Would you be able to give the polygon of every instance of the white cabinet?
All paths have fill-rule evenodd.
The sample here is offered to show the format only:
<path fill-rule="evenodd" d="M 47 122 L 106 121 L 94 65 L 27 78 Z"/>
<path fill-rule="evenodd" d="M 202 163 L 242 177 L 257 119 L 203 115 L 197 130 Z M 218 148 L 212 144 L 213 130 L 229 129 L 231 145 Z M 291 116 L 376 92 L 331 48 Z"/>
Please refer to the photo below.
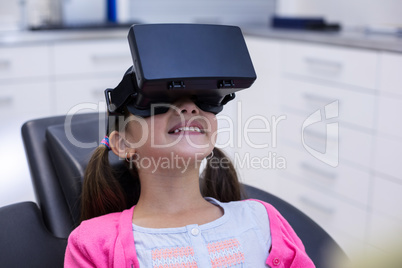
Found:
<path fill-rule="evenodd" d="M 382 250 L 390 248 L 390 241 L 393 241 L 400 238 L 394 234 L 400 234 L 402 223 L 402 211 L 399 206 L 402 202 L 402 183 L 399 181 L 379 174 L 374 177 L 373 183 L 372 206 L 372 212 L 370 216 L 370 223 L 368 235 L 368 242 L 372 245 Z"/>
<path fill-rule="evenodd" d="M 402 97 L 402 87 L 401 89 L 402 81 L 401 71 L 402 69 L 402 55 L 400 54 L 388 52 L 382 52 L 381 55 L 380 67 L 381 65 L 380 74 L 379 85 L 382 94 L 387 95 L 389 94 L 396 95 L 400 98 Z"/>
<path fill-rule="evenodd" d="M 375 213 L 377 213 L 377 216 L 380 217 L 392 218 L 401 222 L 402 222 L 402 210 L 400 209 L 400 205 L 402 202 L 402 183 L 388 178 L 379 176 L 375 176 L 374 180 L 373 189 L 373 203 L 372 208 Z"/>
<path fill-rule="evenodd" d="M 14 120 L 11 118 L 22 120 L 32 118 L 35 116 L 45 116 L 49 114 L 50 110 L 49 106 L 50 100 L 49 82 L 50 68 L 50 62 L 49 47 L 45 44 L 25 47 L 0 47 L 0 118 L 4 123 L 4 120 Z M 26 111 L 30 111 L 28 114 Z"/>
<path fill-rule="evenodd" d="M 0 120 L 3 122 L 18 119 L 22 121 L 27 120 L 32 118 L 48 116 L 51 111 L 50 105 L 51 101 L 50 96 L 50 89 L 48 81 L 26 81 L 16 84 L 0 84 Z"/>
<path fill-rule="evenodd" d="M 64 41 L 16 47 L 0 47 L 0 109 L 2 113 L 1 117 L 6 117 L 11 114 L 17 115 L 25 120 L 58 114 L 64 114 L 74 106 L 84 103 L 97 103 L 104 100 L 103 91 L 107 88 L 117 86 L 126 71 L 132 64 L 128 41 L 124 38 L 105 39 L 101 39 L 81 41 Z"/>
<path fill-rule="evenodd" d="M 58 114 L 82 113 L 95 112 L 106 112 L 106 105 L 104 91 L 107 88 L 113 88 L 121 81 L 116 77 L 111 77 L 101 78 L 103 77 L 95 79 L 94 78 L 86 79 L 80 79 L 61 81 L 57 81 L 54 85 L 54 91 L 55 113 Z"/>
<path fill-rule="evenodd" d="M 280 153 L 287 158 L 287 170 L 281 173 L 283 189 L 291 187 L 297 189 L 296 197 L 290 198 L 291 202 L 309 215 L 331 234 L 347 250 L 351 249 L 355 240 L 362 241 L 366 239 L 370 184 L 370 168 L 372 159 L 374 132 L 376 125 L 375 119 L 376 95 L 376 81 L 378 52 L 339 47 L 291 42 L 285 42 L 283 56 L 284 64 L 280 94 L 280 101 L 283 113 L 287 115 L 287 119 L 284 123 L 281 134 L 285 137 L 288 146 L 283 146 Z M 296 181 L 302 186 L 287 185 L 287 181 Z M 338 238 L 337 233 L 344 234 Z M 330 112 L 328 107 L 332 107 Z"/>
<path fill-rule="evenodd" d="M 374 160 L 374 164 L 373 168 L 375 172 L 391 177 L 398 180 L 402 183 L 402 174 L 400 161 L 402 158 L 402 140 L 385 138 L 385 137 L 378 136 L 376 138 Z"/>
<path fill-rule="evenodd" d="M 375 89 L 376 85 L 377 67 L 378 56 L 376 52 L 360 49 L 355 49 L 331 46 L 291 42 L 286 42 L 284 52 L 284 71 L 288 73 L 294 73 L 306 78 L 314 78 L 339 84 L 351 85 L 368 89 Z"/>
<path fill-rule="evenodd" d="M 21 158 L 25 154 L 20 134 L 22 124 L 28 120 L 73 112 L 86 112 L 105 111 L 105 102 L 103 93 L 106 88 L 117 86 L 126 71 L 132 64 L 128 42 L 125 37 L 117 38 L 108 38 L 106 33 L 104 38 L 69 41 L 47 41 L 23 44 L 15 47 L 7 46 L 0 47 L 0 117 L 1 129 L 5 136 L 7 143 L 0 155 L 4 175 L 0 181 L 0 187 L 3 191 L 0 200 L 0 206 L 22 201 L 35 199 L 26 162 Z M 21 191 L 21 185 L 28 187 Z"/>
<path fill-rule="evenodd" d="M 286 168 L 273 172 L 241 169 L 244 181 L 277 195 L 293 204 L 315 220 L 334 237 L 347 252 L 352 252 L 356 246 L 382 247 L 377 235 L 386 232 L 387 227 L 395 227 L 402 222 L 402 211 L 397 207 L 402 201 L 402 171 L 399 161 L 402 157 L 402 126 L 399 118 L 402 113 L 402 77 L 400 73 L 402 66 L 402 54 L 387 52 L 284 40 L 260 39 L 247 36 L 249 50 L 254 60 L 259 82 L 250 89 L 239 94 L 243 111 L 250 115 L 257 113 L 269 118 L 273 115 L 287 117 L 278 124 L 276 156 L 286 159 Z M 261 150 L 240 147 L 239 151 L 248 151 L 252 154 L 262 155 Z M 328 165 L 326 156 L 339 160 L 335 167 Z M 278 104 L 274 110 L 269 108 L 274 101 Z M 273 76 L 275 83 L 268 81 Z M 255 107 L 253 103 L 258 103 L 259 107 Z"/>
<path fill-rule="evenodd" d="M 394 53 L 381 53 L 381 70 L 380 74 L 377 119 L 378 126 L 375 141 L 375 149 L 373 157 L 374 161 L 373 166 L 373 171 L 376 175 L 376 193 L 373 203 L 373 207 L 387 209 L 391 212 L 393 212 L 393 216 L 400 215 L 402 210 L 398 207 L 402 200 L 402 170 L 400 162 L 402 155 L 402 126 L 400 118 L 402 110 L 402 79 L 400 72 L 402 65 L 402 55 Z M 377 187 L 382 185 L 381 181 L 388 186 L 389 193 L 381 187 Z M 385 203 L 379 202 L 383 199 L 396 201 Z M 378 194 L 377 190 L 382 193 Z M 398 217 L 402 222 L 402 218 Z"/>
<path fill-rule="evenodd" d="M 402 157 L 402 126 L 400 122 L 400 118 L 402 110 L 402 78 L 400 74 L 402 66 L 402 55 L 394 53 L 381 53 L 381 67 L 379 86 L 378 109 L 377 114 L 378 122 L 378 127 L 375 139 L 375 148 L 373 156 L 374 161 L 372 170 L 375 175 L 373 181 L 373 193 L 371 207 L 373 212 L 370 219 L 371 223 L 369 233 L 369 243 L 380 248 L 389 248 L 387 241 L 393 237 L 394 233 L 400 231 L 400 226 L 402 226 L 402 212 L 400 205 L 402 202 L 402 169 L 400 161 Z"/>
<path fill-rule="evenodd" d="M 51 95 L 50 90 L 49 78 L 50 72 L 50 57 L 48 44 L 36 45 L 13 47 L 5 46 L 0 48 L 0 128 L 2 133 L 3 143 L 2 149 L 0 152 L 0 166 L 2 171 L 2 175 L 0 179 L 0 201 L 1 205 L 5 205 L 21 201 L 34 200 L 34 195 L 29 176 L 28 168 L 23 156 L 25 155 L 20 134 L 22 124 L 26 121 L 34 118 L 47 116 L 51 113 L 50 102 Z"/>
<path fill-rule="evenodd" d="M 34 46 L 8 47 L 0 47 L 0 82 L 4 81 L 8 81 L 17 79 L 38 78 L 47 78 L 49 74 L 50 70 L 50 56 L 47 45 L 36 45 Z"/>
<path fill-rule="evenodd" d="M 280 159 L 275 158 L 277 140 L 275 126 L 281 124 L 279 110 L 280 105 L 276 97 L 280 88 L 280 72 L 282 63 L 281 58 L 282 50 L 281 43 L 275 40 L 268 40 L 264 38 L 250 36 L 246 36 L 246 41 L 251 58 L 257 75 L 257 79 L 251 88 L 236 93 L 236 99 L 225 106 L 232 108 L 232 116 L 235 125 L 235 129 L 233 138 L 236 152 L 232 156 L 239 174 L 242 180 L 247 183 L 274 193 L 277 183 L 277 177 L 278 167 Z"/>
<path fill-rule="evenodd" d="M 382 136 L 386 136 L 391 138 L 402 139 L 402 126 L 400 123 L 400 117 L 402 113 L 402 94 L 401 97 L 384 95 L 383 92 L 380 92 L 381 97 L 378 100 L 378 120 L 377 125 L 378 123 L 377 130 L 378 134 Z M 399 87 L 400 91 L 402 92 L 402 86 Z"/>
<path fill-rule="evenodd" d="M 369 131 L 375 129 L 374 110 L 376 100 L 376 96 L 367 92 L 354 91 L 336 84 L 326 84 L 316 83 L 292 77 L 285 76 L 281 90 L 281 104 L 283 109 L 290 109 L 299 111 L 300 114 L 307 117 L 317 110 L 322 109 L 327 105 L 338 100 L 338 110 L 339 114 L 338 118 L 341 123 L 353 127 Z"/>
<path fill-rule="evenodd" d="M 284 190 L 280 191 L 278 195 L 309 215 L 312 219 L 324 228 L 347 252 L 352 246 L 349 244 L 354 240 L 364 240 L 367 225 L 367 213 L 364 207 L 360 207 L 352 204 L 346 200 L 337 197 L 307 183 L 299 178 L 293 178 L 289 175 L 281 179 L 279 188 Z M 341 232 L 347 240 L 341 240 L 336 236 Z"/>
<path fill-rule="evenodd" d="M 52 82 L 54 102 L 54 112 L 57 114 L 65 114 L 68 112 L 86 112 L 105 111 L 105 104 L 104 89 L 116 87 L 121 80 L 125 72 L 132 64 L 131 56 L 127 39 L 116 39 L 92 40 L 57 43 L 52 46 L 52 53 L 54 68 L 52 74 L 54 78 Z"/>
<path fill-rule="evenodd" d="M 307 116 L 302 113 L 294 113 L 290 109 L 284 112 L 286 119 L 282 124 L 278 134 L 281 140 L 279 144 L 280 148 L 287 147 L 296 147 L 303 151 L 310 160 L 319 163 L 323 162 L 309 153 L 305 146 L 321 153 L 332 154 L 338 158 L 340 167 L 345 164 L 369 169 L 371 166 L 374 137 L 368 132 L 357 129 L 351 128 L 336 119 L 328 122 L 324 121 L 308 126 L 303 129 L 303 125 L 306 121 Z M 337 133 L 331 134 L 327 134 L 327 125 L 332 123 L 337 124 Z M 338 150 L 334 151 L 326 150 L 332 146 L 336 146 Z M 330 168 L 334 171 L 338 169 L 327 165 Z"/>
<path fill-rule="evenodd" d="M 57 78 L 69 75 L 82 76 L 95 75 L 93 74 L 104 75 L 118 74 L 122 77 L 124 73 L 132 64 L 131 56 L 128 41 L 122 38 L 123 39 L 112 39 L 81 41 L 74 41 L 58 43 L 53 46 L 54 68 L 53 73 Z"/>
<path fill-rule="evenodd" d="M 381 61 L 380 59 L 381 70 L 379 80 L 379 95 L 378 120 L 378 133 L 382 136 L 391 138 L 395 138 L 398 140 L 402 140 L 402 126 L 400 123 L 400 116 L 402 112 L 402 77 L 401 73 L 402 67 L 402 54 L 385 52 L 381 54 Z"/>

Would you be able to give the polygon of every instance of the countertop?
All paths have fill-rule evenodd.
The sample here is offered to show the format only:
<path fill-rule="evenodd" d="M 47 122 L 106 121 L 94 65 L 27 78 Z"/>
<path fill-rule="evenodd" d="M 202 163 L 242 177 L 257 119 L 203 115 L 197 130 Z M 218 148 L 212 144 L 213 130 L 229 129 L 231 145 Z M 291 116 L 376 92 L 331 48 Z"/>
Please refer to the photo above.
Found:
<path fill-rule="evenodd" d="M 0 46 L 20 46 L 29 44 L 30 45 L 38 44 L 80 40 L 88 40 L 121 38 L 125 38 L 128 32 L 128 28 L 124 29 L 119 28 L 117 29 L 107 29 L 81 30 L 77 29 L 71 30 L 58 30 L 24 31 L 20 31 L 8 32 L 0 33 Z"/>
<path fill-rule="evenodd" d="M 342 46 L 364 49 L 388 51 L 398 53 L 402 53 L 402 36 L 388 34 L 372 33 L 367 33 L 363 30 L 347 30 L 331 32 L 304 31 L 298 30 L 281 30 L 264 27 L 251 27 L 249 28 L 244 28 L 242 32 L 246 35 L 258 36 L 267 38 L 298 41 Z"/>
<path fill-rule="evenodd" d="M 402 36 L 397 36 L 386 34 L 368 34 L 363 31 L 353 30 L 345 30 L 337 32 L 320 32 L 314 31 L 286 30 L 272 29 L 268 27 L 254 26 L 242 27 L 243 35 L 256 36 L 274 39 L 289 40 L 343 46 L 364 49 L 387 51 L 398 53 L 402 53 Z M 82 30 L 78 29 L 68 30 L 55 30 L 33 31 L 0 32 L 0 47 L 9 46 L 20 46 L 30 44 L 52 43 L 64 41 L 85 40 L 120 38 L 126 38 L 128 31 L 126 28 L 118 28 L 116 29 L 106 29 Z"/>

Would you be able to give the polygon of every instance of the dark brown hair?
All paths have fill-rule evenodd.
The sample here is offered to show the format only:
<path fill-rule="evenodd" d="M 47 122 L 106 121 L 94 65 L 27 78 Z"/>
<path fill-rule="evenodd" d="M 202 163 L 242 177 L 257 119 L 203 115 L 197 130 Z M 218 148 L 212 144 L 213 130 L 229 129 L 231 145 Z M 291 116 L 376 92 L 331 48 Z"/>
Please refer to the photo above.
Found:
<path fill-rule="evenodd" d="M 207 162 L 206 167 L 203 172 L 200 179 L 200 187 L 202 195 L 205 196 L 212 197 L 222 202 L 227 202 L 241 200 L 242 197 L 244 197 L 244 193 L 238 178 L 237 173 L 234 166 L 229 157 L 228 157 L 219 149 L 215 147 L 213 150 L 213 156 L 207 158 Z"/>
<path fill-rule="evenodd" d="M 140 193 L 140 184 L 137 170 L 134 165 L 130 165 L 130 169 L 126 168 L 113 168 L 109 162 L 108 149 L 104 146 L 99 146 L 93 154 L 86 168 L 82 189 L 81 204 L 81 221 L 113 212 L 119 212 L 136 204 L 138 201 Z M 218 148 L 214 148 L 212 157 L 208 158 L 206 166 L 200 177 L 200 187 L 202 195 L 215 198 L 223 202 L 235 201 L 240 200 L 243 196 L 242 188 L 239 182 L 237 174 L 233 165 L 229 158 Z"/>

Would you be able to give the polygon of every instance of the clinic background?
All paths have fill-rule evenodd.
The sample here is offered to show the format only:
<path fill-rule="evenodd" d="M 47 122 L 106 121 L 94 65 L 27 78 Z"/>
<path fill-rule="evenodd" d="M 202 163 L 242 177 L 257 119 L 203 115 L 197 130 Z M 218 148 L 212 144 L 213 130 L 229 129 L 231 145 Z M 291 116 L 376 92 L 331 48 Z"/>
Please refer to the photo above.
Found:
<path fill-rule="evenodd" d="M 242 181 L 278 195 L 305 212 L 328 231 L 349 255 L 357 251 L 377 252 L 387 247 L 387 239 L 401 225 L 402 212 L 399 206 L 402 200 L 402 184 L 400 162 L 402 155 L 402 128 L 399 117 L 402 112 L 402 79 L 399 74 L 402 69 L 402 45 L 400 32 L 402 28 L 402 2 L 398 0 L 347 1 L 293 0 L 250 0 L 158 1 L 117 0 L 116 23 L 126 25 L 133 23 L 182 22 L 228 24 L 239 25 L 243 30 L 258 77 L 254 87 L 238 94 L 235 102 L 228 104 L 222 115 L 233 119 L 233 125 L 227 120 L 221 120 L 221 127 L 235 130 L 235 138 L 228 132 L 220 133 L 221 144 L 232 145 L 225 148 L 231 158 L 239 161 L 239 171 Z M 26 120 L 75 112 L 104 111 L 103 89 L 117 85 L 126 69 L 132 64 L 126 37 L 128 27 L 112 27 L 107 22 L 107 1 L 51 0 L 0 0 L 0 114 L 2 144 L 0 154 L 0 206 L 35 199 L 20 133 L 21 126 Z M 272 31 L 269 25 L 273 16 L 322 17 L 327 21 L 341 25 L 341 32 Z M 307 129 L 301 137 L 302 125 L 309 115 L 337 100 L 337 116 L 328 123 L 338 124 L 339 136 L 329 138 L 324 121 Z M 338 145 L 336 168 L 309 154 L 305 146 L 324 155 L 327 143 Z M 263 169 L 244 163 L 253 160 L 265 161 Z M 300 62 L 307 59 L 310 65 L 308 70 L 303 69 Z M 241 132 L 245 127 L 252 130 L 246 139 Z M 277 129 L 273 129 L 274 119 L 282 118 L 277 123 Z M 13 70 L 13 63 L 19 64 L 17 71 Z M 370 46 L 364 44 L 366 39 Z"/>

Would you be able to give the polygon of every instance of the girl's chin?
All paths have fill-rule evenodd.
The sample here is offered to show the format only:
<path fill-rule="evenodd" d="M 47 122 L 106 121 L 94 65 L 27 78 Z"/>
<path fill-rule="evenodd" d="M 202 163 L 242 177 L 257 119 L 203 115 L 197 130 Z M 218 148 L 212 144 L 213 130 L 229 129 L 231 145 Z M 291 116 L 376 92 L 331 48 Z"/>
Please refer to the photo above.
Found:
<path fill-rule="evenodd" d="M 149 170 L 153 172 L 164 172 L 166 171 L 173 172 L 174 170 L 179 171 L 182 173 L 191 171 L 196 170 L 200 168 L 203 160 L 211 153 L 204 151 L 191 152 L 188 150 L 159 150 L 158 155 L 155 154 L 151 157 L 147 157 L 143 155 L 139 155 L 135 163 L 136 163 L 138 169 L 143 169 Z"/>
<path fill-rule="evenodd" d="M 206 157 L 210 154 L 209 149 L 207 152 L 205 149 L 201 149 L 195 150 L 197 149 L 190 149 L 182 148 L 178 150 L 171 149 L 173 150 L 169 150 L 168 156 L 171 157 L 186 159 L 196 159 L 201 160 Z"/>

